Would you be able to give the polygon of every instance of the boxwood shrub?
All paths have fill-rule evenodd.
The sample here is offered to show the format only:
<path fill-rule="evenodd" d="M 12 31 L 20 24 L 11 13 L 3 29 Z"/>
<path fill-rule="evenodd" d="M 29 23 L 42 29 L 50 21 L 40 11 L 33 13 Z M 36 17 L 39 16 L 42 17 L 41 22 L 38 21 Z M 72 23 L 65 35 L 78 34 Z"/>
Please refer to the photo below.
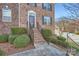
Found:
<path fill-rule="evenodd" d="M 47 42 L 49 42 L 53 43 L 57 45 L 59 45 L 63 47 L 67 47 L 67 42 L 64 41 L 67 40 L 63 37 L 58 37 L 57 35 L 53 34 L 51 30 L 47 29 L 44 29 L 41 31 L 43 36 Z"/>
<path fill-rule="evenodd" d="M 0 48 L 0 56 L 4 56 L 5 55 L 4 50 L 3 52 Z"/>
<path fill-rule="evenodd" d="M 57 45 L 59 45 L 66 48 L 68 43 L 66 42 L 64 42 L 56 38 L 50 37 L 48 40 L 53 43 Z"/>
<path fill-rule="evenodd" d="M 25 28 L 11 28 L 12 35 L 13 34 L 26 34 L 27 33 L 27 29 Z"/>
<path fill-rule="evenodd" d="M 17 37 L 16 38 L 13 43 L 16 48 L 21 48 L 26 46 L 30 43 L 30 39 L 28 35 L 21 35 Z"/>
<path fill-rule="evenodd" d="M 66 42 L 66 38 L 62 37 L 63 36 L 58 36 L 58 39 L 64 42 L 65 40 Z"/>
<path fill-rule="evenodd" d="M 18 35 L 9 35 L 8 42 L 11 44 L 13 44 L 13 42 Z"/>
<path fill-rule="evenodd" d="M 41 32 L 45 39 L 46 39 L 51 36 L 52 36 L 52 31 L 49 29 L 42 29 Z"/>
<path fill-rule="evenodd" d="M 8 40 L 8 35 L 0 35 L 0 42 L 7 42 Z"/>
<path fill-rule="evenodd" d="M 78 35 L 79 35 L 79 32 L 74 33 Z"/>

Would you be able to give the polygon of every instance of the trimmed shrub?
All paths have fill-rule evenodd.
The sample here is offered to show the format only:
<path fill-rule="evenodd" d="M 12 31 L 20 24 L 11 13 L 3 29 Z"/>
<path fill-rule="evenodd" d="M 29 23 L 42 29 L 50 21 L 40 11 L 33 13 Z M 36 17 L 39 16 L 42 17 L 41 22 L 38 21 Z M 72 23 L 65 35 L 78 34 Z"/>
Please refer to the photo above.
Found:
<path fill-rule="evenodd" d="M 53 40 L 58 40 L 57 36 L 55 34 L 45 39 L 50 42 L 51 42 L 53 38 Z"/>
<path fill-rule="evenodd" d="M 12 35 L 13 34 L 26 34 L 27 32 L 26 28 L 11 28 Z"/>
<path fill-rule="evenodd" d="M 59 45 L 63 47 L 67 47 L 67 45 L 68 43 L 64 41 L 67 40 L 63 37 L 57 37 L 57 35 L 53 34 L 52 35 L 52 31 L 48 29 L 44 29 L 41 31 L 43 36 L 46 40 L 48 42 L 55 43 L 53 44 Z"/>
<path fill-rule="evenodd" d="M 0 56 L 4 56 L 5 54 L 0 48 Z"/>
<path fill-rule="evenodd" d="M 21 35 L 17 37 L 16 38 L 13 43 L 16 48 L 21 48 L 27 46 L 30 42 L 30 37 L 29 39 L 28 35 Z"/>
<path fill-rule="evenodd" d="M 8 40 L 8 35 L 0 35 L 0 42 L 7 42 Z"/>
<path fill-rule="evenodd" d="M 74 33 L 78 35 L 79 35 L 79 32 Z"/>
<path fill-rule="evenodd" d="M 54 39 L 58 39 L 56 35 L 51 33 L 53 32 L 49 29 L 42 29 L 42 31 L 41 31 L 43 36 L 47 41 L 51 41 L 50 37 L 51 38 Z"/>
<path fill-rule="evenodd" d="M 66 38 L 62 37 L 63 36 L 58 36 L 58 39 L 64 42 L 65 40 L 66 42 Z"/>
<path fill-rule="evenodd" d="M 13 44 L 13 42 L 18 35 L 9 35 L 8 42 L 11 44 Z"/>
<path fill-rule="evenodd" d="M 49 29 L 43 29 L 41 30 L 43 37 L 44 35 L 45 40 L 46 39 L 51 36 L 52 36 L 52 31 Z"/>
<path fill-rule="evenodd" d="M 53 44 L 59 45 L 63 47 L 67 47 L 67 42 L 63 42 L 60 40 L 56 38 L 57 39 L 53 39 L 52 37 L 48 39 L 51 41 L 49 42 L 55 43 Z"/>

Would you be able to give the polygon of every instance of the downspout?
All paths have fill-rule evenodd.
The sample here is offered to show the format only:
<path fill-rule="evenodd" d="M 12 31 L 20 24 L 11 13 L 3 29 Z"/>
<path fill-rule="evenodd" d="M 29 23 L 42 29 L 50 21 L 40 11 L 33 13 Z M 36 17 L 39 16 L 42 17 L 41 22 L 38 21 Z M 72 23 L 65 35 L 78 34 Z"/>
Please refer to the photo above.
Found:
<path fill-rule="evenodd" d="M 19 19 L 19 27 L 21 27 L 20 24 L 20 2 L 19 5 L 18 11 Z"/>

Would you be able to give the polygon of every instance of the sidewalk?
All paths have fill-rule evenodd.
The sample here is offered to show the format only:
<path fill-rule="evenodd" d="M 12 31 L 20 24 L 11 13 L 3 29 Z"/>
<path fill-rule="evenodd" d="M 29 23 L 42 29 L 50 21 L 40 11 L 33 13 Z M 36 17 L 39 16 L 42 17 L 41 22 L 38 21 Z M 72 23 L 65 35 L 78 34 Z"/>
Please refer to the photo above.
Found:
<path fill-rule="evenodd" d="M 39 47 L 34 49 L 28 50 L 14 54 L 10 55 L 13 56 L 65 56 L 66 55 L 66 51 L 64 51 L 60 49 L 57 49 L 60 47 L 56 48 L 57 46 L 53 44 L 52 45 L 48 44 L 50 45 L 46 44 L 44 44 Z M 55 48 L 55 46 L 56 46 L 56 47 Z"/>

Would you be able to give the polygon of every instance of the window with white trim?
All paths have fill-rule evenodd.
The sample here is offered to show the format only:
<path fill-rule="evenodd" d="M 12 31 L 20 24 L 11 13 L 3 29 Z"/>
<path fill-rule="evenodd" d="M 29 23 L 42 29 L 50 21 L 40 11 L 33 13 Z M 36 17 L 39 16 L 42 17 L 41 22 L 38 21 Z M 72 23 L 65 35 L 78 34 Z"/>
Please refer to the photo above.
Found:
<path fill-rule="evenodd" d="M 12 21 L 11 16 L 11 9 L 8 8 L 8 6 L 4 7 L 6 8 L 2 8 L 2 21 L 5 22 L 11 22 Z"/>
<path fill-rule="evenodd" d="M 51 25 L 52 23 L 52 17 L 47 16 L 43 16 L 42 19 L 42 24 L 46 25 L 44 24 L 48 25 Z"/>
<path fill-rule="evenodd" d="M 49 3 L 43 3 L 42 6 L 43 9 L 50 11 L 52 10 L 51 4 Z"/>

